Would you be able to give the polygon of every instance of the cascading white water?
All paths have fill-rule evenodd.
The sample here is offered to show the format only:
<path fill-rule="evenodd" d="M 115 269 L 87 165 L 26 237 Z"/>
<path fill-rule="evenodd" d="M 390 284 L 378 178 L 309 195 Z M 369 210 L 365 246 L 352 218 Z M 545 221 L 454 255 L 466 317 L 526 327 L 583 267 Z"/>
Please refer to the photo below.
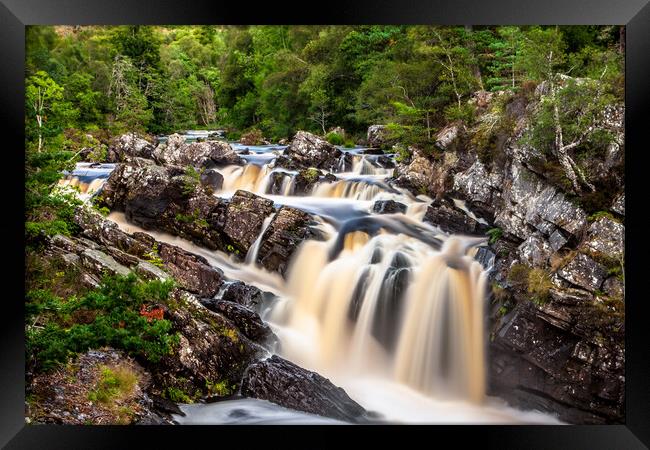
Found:
<path fill-rule="evenodd" d="M 346 236 L 343 252 L 334 260 L 328 262 L 329 242 L 306 242 L 295 259 L 288 281 L 288 304 L 278 306 L 270 318 L 282 323 L 281 327 L 306 335 L 314 345 L 311 352 L 304 352 L 305 341 L 286 340 L 283 350 L 288 357 L 328 373 L 366 374 L 370 372 L 404 383 L 422 392 L 439 398 L 450 397 L 480 402 L 484 396 L 483 307 L 485 278 L 480 264 L 464 253 L 465 246 L 459 237 L 449 238 L 439 253 L 418 240 L 401 235 L 381 234 L 370 239 L 364 232 L 354 232 Z"/>

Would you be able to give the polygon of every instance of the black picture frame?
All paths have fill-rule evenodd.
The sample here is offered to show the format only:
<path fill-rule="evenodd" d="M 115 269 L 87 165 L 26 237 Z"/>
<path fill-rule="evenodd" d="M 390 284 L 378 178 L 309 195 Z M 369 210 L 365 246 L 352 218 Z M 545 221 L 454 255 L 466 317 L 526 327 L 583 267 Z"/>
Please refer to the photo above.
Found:
<path fill-rule="evenodd" d="M 146 442 L 146 448 L 163 447 L 177 439 L 192 445 L 203 437 L 214 444 L 231 432 L 249 446 L 252 438 L 259 437 L 274 447 L 290 445 L 294 434 L 280 427 L 265 427 L 264 431 L 207 427 L 83 427 L 46 425 L 26 426 L 24 419 L 24 290 L 23 199 L 21 187 L 24 183 L 24 85 L 25 25 L 40 24 L 80 25 L 99 24 L 389 24 L 542 24 L 576 25 L 581 24 L 605 24 L 626 25 L 626 198 L 628 203 L 626 218 L 626 425 L 585 426 L 462 426 L 410 427 L 407 432 L 410 440 L 423 439 L 433 445 L 461 444 L 472 438 L 483 447 L 542 449 L 558 448 L 585 449 L 624 449 L 647 448 L 650 444 L 650 351 L 646 322 L 648 309 L 643 289 L 645 251 L 643 247 L 644 184 L 644 126 L 650 100 L 650 0 L 553 0 L 539 1 L 507 0 L 389 1 L 326 2 L 309 9 L 309 5 L 282 6 L 277 1 L 256 5 L 240 2 L 125 0 L 0 0 L 0 86 L 0 123 L 5 125 L 2 181 L 6 216 L 0 223 L 5 262 L 9 265 L 4 271 L 0 357 L 0 444 L 9 448 L 130 448 L 135 441 Z M 310 436 L 310 444 L 302 443 L 302 447 L 321 447 L 329 440 L 340 440 L 339 433 L 370 432 L 375 439 L 382 440 L 389 434 L 404 432 L 405 427 L 360 426 L 356 427 L 298 427 Z M 414 437 L 413 431 L 423 432 L 421 436 Z"/>

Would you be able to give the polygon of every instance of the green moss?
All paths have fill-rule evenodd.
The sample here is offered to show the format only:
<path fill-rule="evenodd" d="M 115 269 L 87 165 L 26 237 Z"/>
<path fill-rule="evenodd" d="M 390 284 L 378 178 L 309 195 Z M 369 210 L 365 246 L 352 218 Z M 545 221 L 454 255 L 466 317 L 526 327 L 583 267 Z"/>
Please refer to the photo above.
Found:
<path fill-rule="evenodd" d="M 302 173 L 304 178 L 310 183 L 313 183 L 317 181 L 320 175 L 320 171 L 318 169 L 314 168 L 309 168 Z"/>
<path fill-rule="evenodd" d="M 159 243 L 155 242 L 152 247 L 151 251 L 145 254 L 147 261 L 156 266 L 160 268 L 164 268 L 164 263 L 160 257 L 158 251 L 158 244 Z"/>
<path fill-rule="evenodd" d="M 528 281 L 529 267 L 523 264 L 513 264 L 507 277 L 508 281 L 514 286 L 518 287 L 523 286 L 527 286 Z"/>

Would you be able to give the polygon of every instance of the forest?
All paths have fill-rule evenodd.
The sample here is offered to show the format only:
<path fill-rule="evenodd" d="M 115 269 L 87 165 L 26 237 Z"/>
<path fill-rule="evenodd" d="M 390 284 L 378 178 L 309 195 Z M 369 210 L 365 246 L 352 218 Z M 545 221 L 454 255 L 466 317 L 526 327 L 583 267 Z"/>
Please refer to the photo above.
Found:
<path fill-rule="evenodd" d="M 625 187 L 624 168 L 625 26 L 459 26 L 346 25 L 124 26 L 27 26 L 26 35 L 25 90 L 25 178 L 27 417 L 43 423 L 199 423 L 214 400 L 216 407 L 264 415 L 263 399 L 274 404 L 271 420 L 288 415 L 299 423 L 329 419 L 348 423 L 446 421 L 438 401 L 451 395 L 463 423 L 621 423 L 624 419 L 624 255 Z M 385 388 L 370 381 L 367 389 L 353 382 L 381 376 L 404 408 L 378 401 Z M 70 381 L 87 369 L 90 382 L 81 388 Z M 55 397 L 49 384 L 70 394 Z M 508 407 L 491 403 L 496 397 L 508 401 Z M 416 389 L 411 399 L 402 388 Z"/>

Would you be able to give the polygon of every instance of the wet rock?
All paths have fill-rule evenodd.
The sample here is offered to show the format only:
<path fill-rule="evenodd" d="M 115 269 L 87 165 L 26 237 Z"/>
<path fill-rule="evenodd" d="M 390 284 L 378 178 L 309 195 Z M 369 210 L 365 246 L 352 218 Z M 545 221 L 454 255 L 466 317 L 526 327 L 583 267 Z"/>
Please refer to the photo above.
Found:
<path fill-rule="evenodd" d="M 197 391 L 205 396 L 210 394 L 206 381 L 213 383 L 225 383 L 226 387 L 238 386 L 246 367 L 267 352 L 263 348 L 251 341 L 230 321 L 221 315 L 207 309 L 193 296 L 180 292 L 176 294 L 177 307 L 169 308 L 165 313 L 165 318 L 171 321 L 173 330 L 180 334 L 180 342 L 174 353 L 166 356 L 157 364 L 151 368 L 156 393 L 161 393 L 169 387 L 179 389 L 193 397 Z"/>
<path fill-rule="evenodd" d="M 223 300 L 205 299 L 200 302 L 207 308 L 222 315 L 228 319 L 247 337 L 254 342 L 267 346 L 271 348 L 278 342 L 277 338 L 268 325 L 264 323 L 258 314 L 250 309 L 237 303 Z"/>
<path fill-rule="evenodd" d="M 366 411 L 348 396 L 343 389 L 335 386 L 327 379 L 314 372 L 306 370 L 273 354 L 272 358 L 252 364 L 248 369 L 243 379 L 241 392 L 243 396 L 267 400 L 285 407 L 323 416 L 350 422 L 359 421 Z"/>
<path fill-rule="evenodd" d="M 488 394 L 501 396 L 512 405 L 524 409 L 535 409 L 554 412 L 562 420 L 571 423 L 586 423 L 597 424 L 622 422 L 624 413 L 624 369 L 623 334 L 608 332 L 605 324 L 613 320 L 600 309 L 593 306 L 587 294 L 569 294 L 570 301 L 558 304 L 555 299 L 556 291 L 551 302 L 538 308 L 529 302 L 519 304 L 495 332 L 490 345 Z M 611 337 L 596 344 L 588 337 L 593 335 L 597 329 L 601 333 L 605 332 Z"/>
<path fill-rule="evenodd" d="M 484 230 L 484 226 L 467 215 L 462 211 L 441 203 L 434 203 L 428 207 L 423 220 L 439 228 L 445 233 L 454 234 L 454 233 L 463 234 L 481 234 Z"/>
<path fill-rule="evenodd" d="M 200 178 L 200 183 L 204 186 L 210 187 L 213 191 L 217 191 L 222 188 L 224 179 L 222 175 L 217 171 L 213 169 L 208 169 L 201 173 Z"/>
<path fill-rule="evenodd" d="M 135 157 L 148 159 L 152 158 L 154 150 L 154 146 L 152 143 L 135 133 L 128 133 L 114 139 L 109 145 L 107 152 L 106 162 L 113 163 L 123 162 L 131 157 Z"/>
<path fill-rule="evenodd" d="M 484 270 L 492 269 L 495 263 L 496 255 L 490 248 L 486 247 L 479 247 L 475 256 L 475 260 L 479 262 L 483 266 Z"/>
<path fill-rule="evenodd" d="M 296 195 L 308 195 L 312 190 L 315 184 L 318 182 L 322 175 L 320 170 L 312 168 L 308 169 L 301 169 L 294 179 L 294 188 L 293 193 Z"/>
<path fill-rule="evenodd" d="M 388 135 L 388 131 L 385 125 L 369 125 L 367 132 L 367 145 L 370 147 L 381 147 L 388 144 L 388 140 L 387 135 Z"/>
<path fill-rule="evenodd" d="M 622 257 L 624 252 L 624 226 L 619 222 L 607 217 L 601 217 L 592 223 L 588 229 L 586 242 L 583 244 L 588 248 L 597 252 L 603 253 L 611 257 L 618 258 Z"/>
<path fill-rule="evenodd" d="M 156 266 L 146 261 L 139 261 L 135 269 L 136 273 L 143 278 L 149 280 L 155 280 L 155 279 L 163 281 L 169 279 L 170 275 L 163 270 Z"/>
<path fill-rule="evenodd" d="M 573 284 L 593 292 L 600 289 L 607 275 L 607 269 L 588 256 L 582 253 L 578 253 L 570 262 L 558 271 L 558 275 L 567 281 Z"/>
<path fill-rule="evenodd" d="M 158 145 L 154 152 L 153 156 L 160 164 L 201 167 L 209 168 L 215 166 L 221 166 L 235 164 L 242 164 L 243 160 L 238 156 L 227 142 L 221 141 L 213 141 L 186 143 L 184 138 L 180 135 L 174 134 L 169 136 L 167 141 Z"/>
<path fill-rule="evenodd" d="M 294 137 L 291 143 L 284 151 L 284 156 L 290 159 L 291 165 L 304 168 L 308 168 L 312 167 L 332 171 L 337 171 L 343 162 L 343 168 L 347 167 L 351 167 L 352 159 L 349 154 L 344 154 L 333 145 L 321 138 L 308 132 L 298 131 Z M 276 160 L 276 164 L 281 164 L 283 160 Z"/>
<path fill-rule="evenodd" d="M 552 248 L 539 232 L 535 232 L 528 237 L 524 242 L 522 242 L 518 248 L 518 255 L 522 262 L 526 263 L 528 266 L 539 267 L 544 267 L 547 263 L 550 256 L 553 252 Z"/>
<path fill-rule="evenodd" d="M 235 282 L 230 282 L 224 285 L 221 299 L 230 302 L 236 303 L 255 311 L 259 311 L 263 301 L 263 296 L 262 291 L 254 286 L 248 285 L 240 281 L 233 281 Z"/>
<path fill-rule="evenodd" d="M 306 213 L 300 210 L 290 207 L 282 206 L 267 228 L 262 238 L 261 243 L 257 257 L 257 262 L 263 266 L 266 270 L 275 271 L 285 275 L 287 270 L 290 259 L 297 247 L 305 240 L 317 237 L 317 233 L 310 228 L 311 217 Z"/>
<path fill-rule="evenodd" d="M 286 145 L 290 142 L 287 139 L 283 138 L 278 141 L 278 145 Z"/>
<path fill-rule="evenodd" d="M 238 190 L 233 196 L 227 208 L 223 231 L 230 241 L 235 251 L 239 251 L 241 255 L 245 255 L 261 231 L 265 218 L 274 211 L 273 205 L 272 201 L 243 190 Z"/>
<path fill-rule="evenodd" d="M 373 208 L 373 212 L 380 214 L 406 213 L 407 207 L 402 203 L 397 202 L 393 200 L 379 200 L 374 203 Z"/>
<path fill-rule="evenodd" d="M 213 297 L 218 291 L 223 281 L 223 272 L 219 269 L 210 266 L 205 258 L 195 255 L 180 248 L 169 244 L 161 243 L 158 250 L 160 258 L 169 272 L 177 281 L 182 287 L 203 297 Z"/>

